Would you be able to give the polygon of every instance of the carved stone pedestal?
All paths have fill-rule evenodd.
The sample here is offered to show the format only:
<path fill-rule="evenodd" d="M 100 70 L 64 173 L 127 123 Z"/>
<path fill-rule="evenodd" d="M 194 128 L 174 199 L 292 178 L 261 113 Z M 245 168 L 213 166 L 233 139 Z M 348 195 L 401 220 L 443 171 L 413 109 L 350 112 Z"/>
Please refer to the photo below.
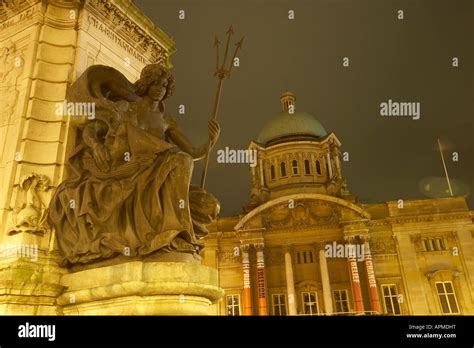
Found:
<path fill-rule="evenodd" d="M 75 272 L 63 276 L 60 283 L 67 288 L 57 301 L 62 308 L 63 315 L 208 315 L 211 304 L 216 302 L 224 295 L 224 291 L 218 287 L 218 275 L 217 270 L 200 264 L 171 262 L 153 262 L 133 261 L 131 262 Z"/>

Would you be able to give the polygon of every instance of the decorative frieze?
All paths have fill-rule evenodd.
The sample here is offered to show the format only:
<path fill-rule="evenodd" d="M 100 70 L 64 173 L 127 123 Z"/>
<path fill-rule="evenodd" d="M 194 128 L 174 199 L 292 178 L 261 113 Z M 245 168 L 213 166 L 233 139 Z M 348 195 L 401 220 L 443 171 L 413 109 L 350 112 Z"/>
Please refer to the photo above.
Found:
<path fill-rule="evenodd" d="M 11 40 L 0 46 L 0 89 L 2 96 L 2 106 L 0 109 L 0 127 L 10 123 L 11 124 L 16 115 L 19 103 L 20 85 L 19 81 L 24 69 L 24 52 L 20 51 Z"/>
<path fill-rule="evenodd" d="M 373 255 L 388 254 L 396 254 L 397 252 L 395 243 L 394 239 L 390 236 L 378 237 L 371 236 L 370 243 L 370 247 Z"/>
<path fill-rule="evenodd" d="M 219 256 L 219 262 L 223 264 L 237 264 L 241 262 L 240 256 L 240 252 L 233 249 L 220 249 L 218 254 Z"/>
<path fill-rule="evenodd" d="M 151 63 L 161 63 L 167 65 L 169 55 L 165 48 L 159 45 L 156 40 L 137 24 L 132 21 L 129 16 L 110 1 L 102 0 L 89 0 L 87 3 L 108 23 L 102 24 L 101 20 L 89 14 L 87 18 L 88 23 L 103 33 L 110 40 L 124 49 L 142 63 L 146 63 L 145 57 L 150 57 Z M 132 39 L 129 41 L 135 43 L 133 47 L 120 37 L 122 36 Z M 113 30 L 110 29 L 113 26 Z"/>

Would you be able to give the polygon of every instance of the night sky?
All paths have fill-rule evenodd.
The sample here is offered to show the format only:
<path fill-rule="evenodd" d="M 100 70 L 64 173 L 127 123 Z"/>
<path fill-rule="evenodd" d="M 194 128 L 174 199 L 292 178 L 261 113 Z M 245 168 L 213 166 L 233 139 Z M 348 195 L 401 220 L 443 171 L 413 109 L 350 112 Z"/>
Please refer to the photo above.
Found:
<path fill-rule="evenodd" d="M 334 132 L 342 143 L 341 152 L 349 152 L 349 162 L 343 162 L 343 172 L 350 191 L 358 196 L 361 203 L 383 202 L 388 200 L 425 198 L 418 185 L 425 177 L 444 177 L 444 172 L 436 140 L 438 136 L 447 147 L 445 154 L 450 177 L 461 181 L 471 192 L 473 187 L 474 117 L 473 59 L 474 13 L 473 0 L 414 0 L 410 1 L 350 0 L 136 0 L 135 4 L 176 42 L 177 51 L 172 57 L 173 71 L 176 81 L 175 93 L 167 102 L 167 111 L 177 119 L 183 130 L 195 144 L 201 145 L 207 138 L 207 123 L 211 115 L 217 80 L 214 76 L 215 62 L 214 38 L 216 34 L 224 44 L 227 30 L 232 23 L 235 31 L 233 43 L 245 35 L 243 49 L 239 55 L 240 67 L 234 69 L 232 78 L 224 82 L 218 118 L 222 132 L 211 158 L 206 186 L 221 202 L 221 215 L 239 214 L 250 196 L 250 178 L 248 164 L 216 164 L 216 150 L 225 148 L 246 149 L 250 141 L 256 139 L 266 120 L 280 110 L 279 96 L 287 89 L 296 94 L 296 110 L 310 113 L 320 121 L 328 132 Z M 389 101 L 421 102 L 421 116 L 418 121 L 407 117 L 380 117 L 380 103 Z M 195 165 L 194 183 L 199 184 L 202 168 L 201 161 Z M 186 106 L 185 116 L 177 114 L 180 103 Z M 452 151 L 459 152 L 459 162 L 452 162 Z M 452 67 L 452 57 L 459 58 L 459 67 Z M 288 10 L 294 10 L 295 20 L 288 20 Z M 343 67 L 343 57 L 349 57 L 350 67 Z M 471 210 L 474 206 L 473 195 L 469 194 L 468 200 Z M 185 10 L 185 20 L 178 19 L 179 10 Z M 404 20 L 398 20 L 398 10 L 403 10 Z"/>

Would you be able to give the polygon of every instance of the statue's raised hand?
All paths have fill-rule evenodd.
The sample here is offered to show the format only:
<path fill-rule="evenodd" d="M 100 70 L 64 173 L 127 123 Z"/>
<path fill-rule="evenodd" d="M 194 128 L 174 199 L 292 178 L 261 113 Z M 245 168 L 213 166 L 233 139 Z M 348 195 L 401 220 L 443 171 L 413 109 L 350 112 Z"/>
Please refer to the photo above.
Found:
<path fill-rule="evenodd" d="M 215 119 L 211 119 L 209 122 L 208 128 L 209 134 L 209 146 L 212 148 L 216 143 L 219 137 L 220 131 L 220 127 L 216 120 Z"/>
<path fill-rule="evenodd" d="M 93 156 L 97 166 L 102 172 L 108 172 L 110 169 L 110 154 L 107 148 L 106 148 L 104 144 L 98 143 L 94 145 L 93 150 Z"/>

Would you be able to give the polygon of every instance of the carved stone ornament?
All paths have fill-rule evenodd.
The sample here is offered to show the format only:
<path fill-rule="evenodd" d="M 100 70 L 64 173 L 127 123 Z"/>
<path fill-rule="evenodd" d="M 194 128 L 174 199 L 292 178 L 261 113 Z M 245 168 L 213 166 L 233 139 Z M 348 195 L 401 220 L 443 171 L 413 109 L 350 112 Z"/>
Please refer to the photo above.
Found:
<path fill-rule="evenodd" d="M 12 235 L 23 232 L 36 234 L 42 236 L 47 231 L 46 218 L 46 206 L 43 202 L 40 193 L 49 190 L 49 179 L 44 175 L 33 173 L 24 177 L 23 177 L 20 183 L 20 188 L 26 192 L 26 203 L 22 205 L 22 207 L 13 211 L 12 219 L 13 225 L 8 230 L 8 234 Z"/>
<path fill-rule="evenodd" d="M 372 236 L 370 240 L 370 248 L 372 253 L 375 254 L 394 254 L 398 251 L 396 251 L 396 247 L 394 239 L 390 236 L 382 237 L 376 237 Z"/>
<path fill-rule="evenodd" d="M 263 213 L 262 220 L 263 226 L 267 228 L 280 228 L 296 226 L 300 227 L 309 226 L 325 225 L 338 222 L 340 218 L 337 208 L 333 205 L 325 202 L 295 201 L 293 206 L 291 209 L 287 203 L 272 207 Z"/>
<path fill-rule="evenodd" d="M 126 14 L 111 2 L 106 0 L 89 0 L 89 4 L 114 25 L 114 32 L 122 32 L 127 36 L 131 37 L 135 43 L 135 48 L 140 50 L 143 53 L 147 53 L 151 55 L 151 61 L 157 64 L 166 65 L 168 58 L 168 53 L 161 47 L 139 26 L 131 21 Z"/>
<path fill-rule="evenodd" d="M 20 52 L 16 48 L 15 44 L 12 42 L 8 42 L 0 47 L 0 91 L 1 95 L 0 122 L 0 126 L 8 124 L 11 118 L 15 113 L 17 107 L 19 94 L 19 78 L 23 71 L 24 61 Z"/>

